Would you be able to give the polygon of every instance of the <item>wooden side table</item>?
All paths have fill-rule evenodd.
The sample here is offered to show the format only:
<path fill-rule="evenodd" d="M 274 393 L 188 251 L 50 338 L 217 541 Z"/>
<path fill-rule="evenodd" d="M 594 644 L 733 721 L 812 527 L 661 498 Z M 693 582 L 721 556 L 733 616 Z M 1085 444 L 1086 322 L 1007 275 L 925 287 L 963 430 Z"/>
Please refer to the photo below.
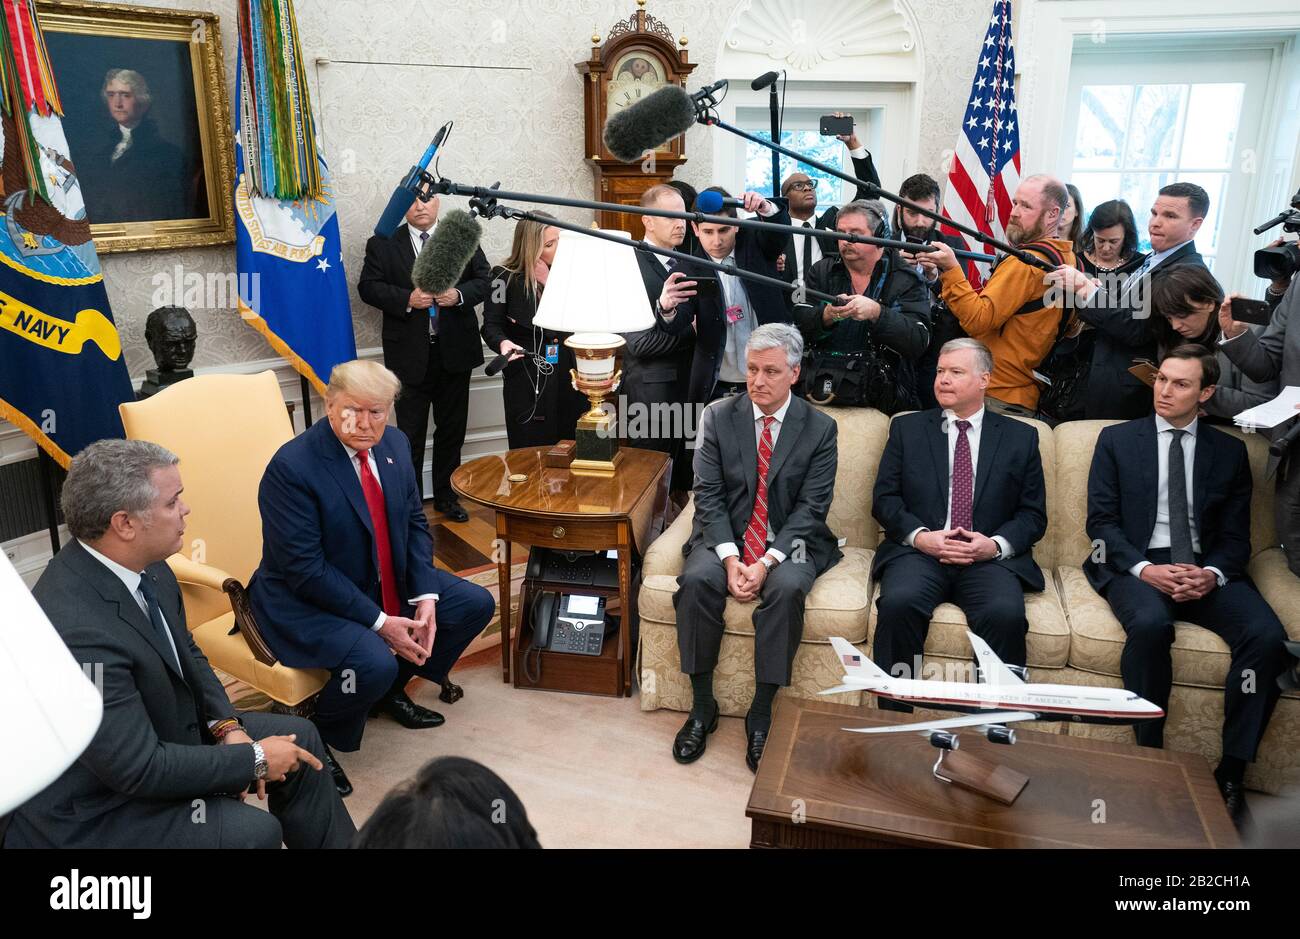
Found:
<path fill-rule="evenodd" d="M 566 469 L 545 468 L 543 458 L 549 447 L 515 449 L 501 456 L 481 457 L 457 468 L 450 483 L 459 496 L 495 510 L 497 541 L 495 553 L 499 572 L 503 681 L 510 682 L 513 667 L 515 686 L 622 696 L 631 695 L 632 631 L 636 599 L 631 582 L 633 560 L 657 534 L 668 505 L 670 459 L 664 452 L 623 447 L 617 473 L 611 479 L 573 475 Z M 523 545 L 573 550 L 618 550 L 619 584 L 617 592 L 619 619 L 617 636 L 607 639 L 599 657 L 542 650 L 539 654 L 541 678 L 535 683 L 521 683 L 523 657 L 528 654 L 532 635 L 527 588 L 520 599 L 519 628 L 512 639 L 510 604 L 511 542 Z M 601 588 L 583 586 L 579 592 L 600 594 Z M 510 476 L 520 474 L 527 478 L 511 483 Z"/>

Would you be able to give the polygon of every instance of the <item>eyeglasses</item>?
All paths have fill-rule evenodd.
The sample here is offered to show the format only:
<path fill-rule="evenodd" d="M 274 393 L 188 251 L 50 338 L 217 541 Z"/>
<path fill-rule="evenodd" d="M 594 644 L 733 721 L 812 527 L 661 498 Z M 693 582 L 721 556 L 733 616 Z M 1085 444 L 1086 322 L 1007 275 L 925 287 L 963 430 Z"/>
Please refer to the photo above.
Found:
<path fill-rule="evenodd" d="M 815 190 L 817 184 L 810 182 L 798 182 L 790 184 L 787 191 L 810 191 Z"/>

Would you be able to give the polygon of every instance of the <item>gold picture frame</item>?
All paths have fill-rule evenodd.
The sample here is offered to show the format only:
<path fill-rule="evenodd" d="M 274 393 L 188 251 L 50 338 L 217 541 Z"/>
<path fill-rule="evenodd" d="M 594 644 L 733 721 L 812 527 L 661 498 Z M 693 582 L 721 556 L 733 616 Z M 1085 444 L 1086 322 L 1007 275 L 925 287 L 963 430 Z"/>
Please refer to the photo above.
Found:
<path fill-rule="evenodd" d="M 63 127 L 82 190 L 98 254 L 230 244 L 235 240 L 233 207 L 234 145 L 226 88 L 219 16 L 213 13 L 63 0 L 39 0 L 37 8 L 64 109 Z"/>

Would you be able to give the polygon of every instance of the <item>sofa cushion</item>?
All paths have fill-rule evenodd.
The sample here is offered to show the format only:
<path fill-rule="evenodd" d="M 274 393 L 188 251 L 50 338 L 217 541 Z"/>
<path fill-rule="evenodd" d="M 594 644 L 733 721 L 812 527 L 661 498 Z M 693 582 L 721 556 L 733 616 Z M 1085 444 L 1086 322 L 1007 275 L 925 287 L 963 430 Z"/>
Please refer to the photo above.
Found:
<path fill-rule="evenodd" d="M 851 642 L 862 642 L 867 636 L 868 605 L 870 600 L 870 570 L 874 551 L 847 547 L 842 549 L 844 557 L 816 580 L 805 602 L 804 642 L 828 642 L 831 637 L 842 637 Z M 656 574 L 643 577 L 639 600 L 641 618 L 663 623 L 676 623 L 673 597 L 677 589 L 677 576 Z M 728 596 L 724 612 L 724 633 L 753 636 L 752 614 L 759 601 L 743 604 Z"/>
<path fill-rule="evenodd" d="M 1084 671 L 1115 677 L 1121 677 L 1121 658 L 1127 635 L 1112 612 L 1109 603 L 1092 589 L 1080 567 L 1063 567 L 1058 570 L 1064 603 L 1073 633 L 1070 666 Z M 1231 655 L 1228 645 L 1210 630 L 1182 621 L 1176 621 L 1172 653 L 1173 684 L 1222 691 L 1229 669 Z M 1300 697 L 1295 692 L 1287 692 L 1289 696 Z"/>
<path fill-rule="evenodd" d="M 1045 591 L 1025 594 L 1026 615 L 1029 627 L 1026 641 L 1027 665 L 1037 668 L 1064 668 L 1069 660 L 1071 638 L 1066 616 L 1049 571 L 1045 571 Z M 966 633 L 968 626 L 964 613 L 955 604 L 944 602 L 935 609 L 924 647 L 925 654 L 963 660 L 973 659 L 973 653 Z M 870 634 L 873 643 L 878 617 L 876 602 L 880 594 L 878 585 L 873 588 Z"/>
<path fill-rule="evenodd" d="M 836 479 L 826 525 L 849 546 L 859 548 L 874 548 L 879 538 L 878 526 L 871 513 L 871 497 L 884 447 L 887 441 L 889 420 L 882 412 L 868 408 L 816 407 L 821 412 L 836 420 L 838 457 Z"/>
<path fill-rule="evenodd" d="M 1300 641 L 1300 579 L 1288 568 L 1285 555 L 1281 548 L 1274 547 L 1260 552 L 1253 558 L 1248 566 L 1248 572 L 1261 594 L 1278 616 L 1291 639 Z"/>

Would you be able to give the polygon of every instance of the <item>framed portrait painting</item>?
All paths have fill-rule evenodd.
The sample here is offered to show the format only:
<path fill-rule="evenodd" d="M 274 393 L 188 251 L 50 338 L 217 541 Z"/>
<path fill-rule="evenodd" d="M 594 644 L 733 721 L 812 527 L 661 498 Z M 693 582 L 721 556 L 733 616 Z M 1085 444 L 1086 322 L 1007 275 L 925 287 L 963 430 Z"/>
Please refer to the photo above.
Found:
<path fill-rule="evenodd" d="M 204 246 L 233 242 L 233 152 L 218 19 L 215 14 L 109 4 L 39 0 L 38 11 L 64 110 L 63 127 L 98 253 Z"/>

